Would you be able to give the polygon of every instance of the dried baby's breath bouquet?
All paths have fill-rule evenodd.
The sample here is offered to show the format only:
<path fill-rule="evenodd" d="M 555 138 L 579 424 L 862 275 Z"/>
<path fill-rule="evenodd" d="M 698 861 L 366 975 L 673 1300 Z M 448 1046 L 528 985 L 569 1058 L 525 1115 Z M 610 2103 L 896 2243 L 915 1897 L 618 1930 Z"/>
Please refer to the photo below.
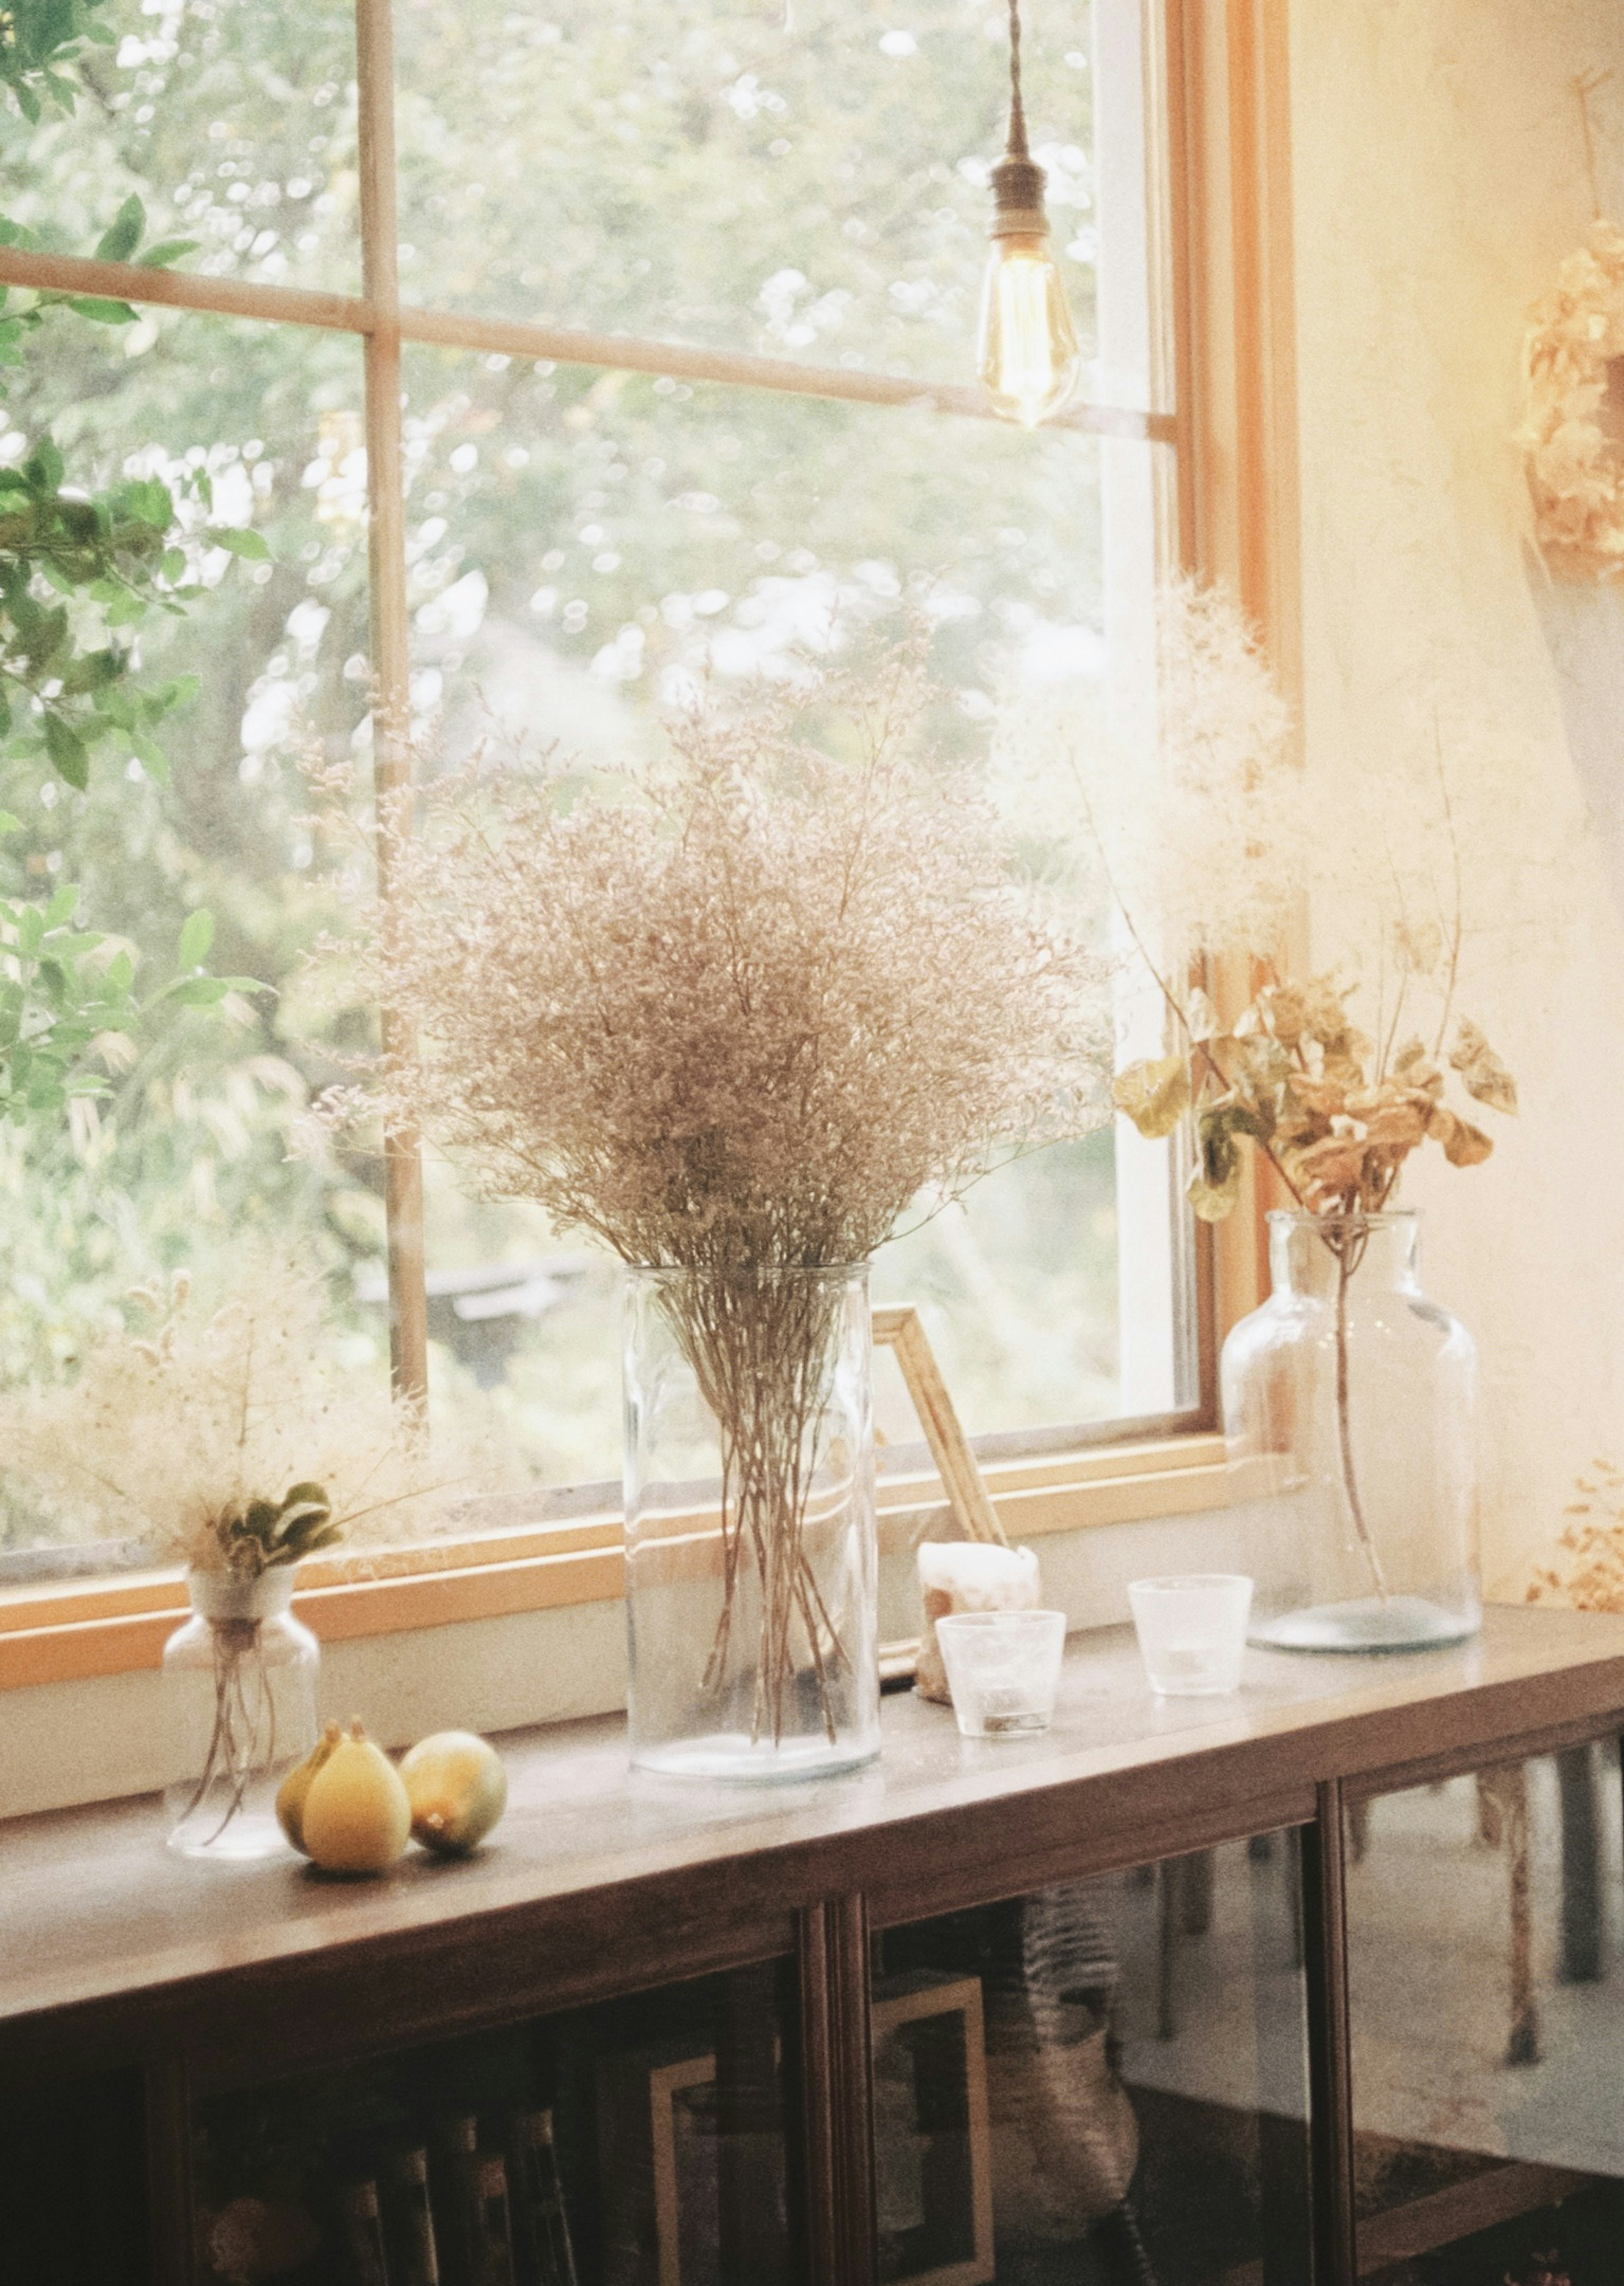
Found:
<path fill-rule="evenodd" d="M 319 1281 L 278 1257 L 249 1254 L 238 1290 L 212 1313 L 195 1308 L 185 1274 L 129 1297 L 143 1330 L 109 1330 L 89 1344 L 70 1383 L 28 1384 L 0 1397 L 0 1448 L 8 1469 L 59 1503 L 67 1522 L 130 1534 L 157 1565 L 178 1563 L 209 1578 L 215 1714 L 206 1762 L 185 1818 L 213 1796 L 224 1805 L 220 1832 L 241 1808 L 253 1778 L 277 1760 L 274 1697 L 264 1685 L 262 1612 L 253 1584 L 342 1541 L 363 1546 L 432 1530 L 467 1486 L 451 1484 L 430 1462 L 419 1415 L 391 1397 L 382 1380 L 337 1372 L 328 1362 L 332 1331 Z"/>
<path fill-rule="evenodd" d="M 360 987 L 394 1010 L 418 1048 L 379 1069 L 366 1100 L 459 1152 L 487 1194 L 538 1201 L 557 1222 L 595 1233 L 628 1264 L 675 1269 L 663 1305 L 722 1433 L 726 1603 L 711 1669 L 720 1675 L 741 1570 L 760 1573 L 764 1643 L 755 1733 L 777 1738 L 792 1634 L 801 1631 L 820 1675 L 840 1656 L 800 1548 L 808 1486 L 799 1457 L 816 1408 L 833 1292 L 784 1273 L 864 1262 L 922 1194 L 953 1197 L 998 1155 L 1098 1121 L 1084 1097 L 1104 1069 L 1089 965 L 1013 882 L 1008 841 L 986 806 L 920 748 L 918 659 L 900 650 L 870 674 L 825 673 L 728 708 L 713 693 L 672 727 L 667 756 L 642 775 L 584 778 L 564 762 L 500 773 L 477 766 L 430 790 L 408 835 L 403 816 L 384 821 L 390 895 L 357 959 Z"/>
<path fill-rule="evenodd" d="M 419 1415 L 373 1376 L 338 1372 L 330 1362 L 331 1323 L 319 1281 L 282 1259 L 264 1257 L 217 1311 L 199 1310 L 185 1273 L 163 1288 L 136 1289 L 129 1299 L 140 1330 L 111 1329 L 89 1344 L 70 1382 L 30 1383 L 0 1397 L 0 1446 L 7 1468 L 32 1480 L 82 1521 L 131 1536 L 154 1561 L 248 1580 L 343 1541 L 361 1545 L 414 1536 L 435 1526 L 452 1493 L 430 1460 Z"/>

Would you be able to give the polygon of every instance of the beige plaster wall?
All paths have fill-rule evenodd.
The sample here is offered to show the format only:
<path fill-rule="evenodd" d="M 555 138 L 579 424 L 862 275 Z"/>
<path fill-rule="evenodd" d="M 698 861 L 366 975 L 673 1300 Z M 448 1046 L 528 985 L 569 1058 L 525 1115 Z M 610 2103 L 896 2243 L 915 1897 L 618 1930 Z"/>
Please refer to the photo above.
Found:
<path fill-rule="evenodd" d="M 1514 445 L 1524 316 L 1591 219 L 1573 76 L 1595 65 L 1619 71 L 1595 101 L 1602 194 L 1624 219 L 1624 6 L 1620 0 L 1291 0 L 1306 680 L 1304 727 L 1310 769 L 1352 808 L 1379 801 L 1385 770 L 1425 768 L 1436 726 L 1457 789 L 1471 925 L 1462 997 L 1517 1072 L 1525 1108 L 1482 1171 L 1428 1168 L 1408 1192 L 1427 1211 L 1427 1284 L 1476 1330 L 1485 1375 L 1485 1564 L 1490 1585 L 1510 1585 L 1557 1522 L 1573 1473 L 1597 1453 L 1624 1456 L 1624 598 L 1551 589 L 1527 547 L 1527 499 Z"/>

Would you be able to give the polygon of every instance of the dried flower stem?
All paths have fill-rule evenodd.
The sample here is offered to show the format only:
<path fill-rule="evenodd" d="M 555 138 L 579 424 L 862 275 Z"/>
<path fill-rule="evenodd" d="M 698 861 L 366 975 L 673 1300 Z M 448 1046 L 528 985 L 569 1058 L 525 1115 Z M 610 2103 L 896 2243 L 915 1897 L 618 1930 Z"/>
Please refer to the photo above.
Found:
<path fill-rule="evenodd" d="M 1359 1492 L 1352 1443 L 1347 1303 L 1349 1283 L 1363 1258 L 1368 1230 L 1360 1230 L 1356 1241 L 1344 1225 L 1333 1229 L 1321 1220 L 1318 1234 L 1337 1262 L 1336 1325 L 1336 1389 L 1338 1435 L 1343 1485 L 1351 1514 L 1380 1601 L 1386 1604 L 1390 1593 L 1380 1556 L 1366 1520 Z"/>
<path fill-rule="evenodd" d="M 214 1672 L 215 1714 L 204 1770 L 177 1823 L 184 1825 L 204 1805 L 218 1776 L 229 1791 L 223 1816 L 204 1847 L 218 1840 L 243 1807 L 248 1786 L 257 1774 L 274 1769 L 276 1758 L 275 1698 L 266 1673 L 261 1624 L 258 1620 L 225 1619 L 209 1621 Z M 268 1713 L 264 1749 L 259 1746 L 260 1721 L 249 1704 L 249 1691 Z"/>

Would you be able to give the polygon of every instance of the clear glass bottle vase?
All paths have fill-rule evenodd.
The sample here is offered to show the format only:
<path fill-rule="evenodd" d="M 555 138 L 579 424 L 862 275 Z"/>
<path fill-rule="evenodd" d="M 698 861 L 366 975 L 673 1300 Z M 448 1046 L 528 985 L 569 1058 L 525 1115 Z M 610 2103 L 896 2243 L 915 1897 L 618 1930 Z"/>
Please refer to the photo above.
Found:
<path fill-rule="evenodd" d="M 1474 1342 L 1457 1319 L 1423 1294 L 1418 1281 L 1419 1219 L 1413 1210 L 1342 1218 L 1279 1210 L 1270 1215 L 1272 1296 L 1231 1331 L 1223 1349 L 1221 1380 L 1233 1505 L 1250 1542 L 1257 1582 L 1251 1639 L 1282 1648 L 1344 1651 L 1420 1649 L 1466 1638 L 1478 1628 Z"/>
<path fill-rule="evenodd" d="M 274 1812 L 276 1791 L 288 1770 L 314 1748 L 319 1651 L 315 1637 L 291 1614 L 294 1566 L 275 1567 L 255 1577 L 193 1570 L 186 1580 L 193 1615 L 168 1641 L 162 1658 L 162 1688 L 170 1776 L 164 1793 L 169 1846 L 185 1854 L 232 1860 L 256 1858 L 288 1849 Z"/>
<path fill-rule="evenodd" d="M 627 1597 L 631 1755 L 640 1767 L 696 1778 L 769 1780 L 813 1776 L 866 1762 L 879 1751 L 877 1557 L 871 1410 L 871 1344 L 866 1266 L 726 1273 L 637 1268 L 629 1273 L 625 1334 Z"/>

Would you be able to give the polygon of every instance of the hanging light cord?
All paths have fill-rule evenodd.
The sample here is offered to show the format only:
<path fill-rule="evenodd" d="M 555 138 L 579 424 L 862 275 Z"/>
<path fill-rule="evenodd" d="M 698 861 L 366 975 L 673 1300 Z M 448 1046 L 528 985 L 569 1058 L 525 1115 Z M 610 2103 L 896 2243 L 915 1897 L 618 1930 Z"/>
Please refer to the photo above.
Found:
<path fill-rule="evenodd" d="M 1011 103 L 1005 155 L 1025 160 L 1029 155 L 1021 85 L 1021 27 L 1018 0 L 1009 0 L 1009 22 Z"/>

